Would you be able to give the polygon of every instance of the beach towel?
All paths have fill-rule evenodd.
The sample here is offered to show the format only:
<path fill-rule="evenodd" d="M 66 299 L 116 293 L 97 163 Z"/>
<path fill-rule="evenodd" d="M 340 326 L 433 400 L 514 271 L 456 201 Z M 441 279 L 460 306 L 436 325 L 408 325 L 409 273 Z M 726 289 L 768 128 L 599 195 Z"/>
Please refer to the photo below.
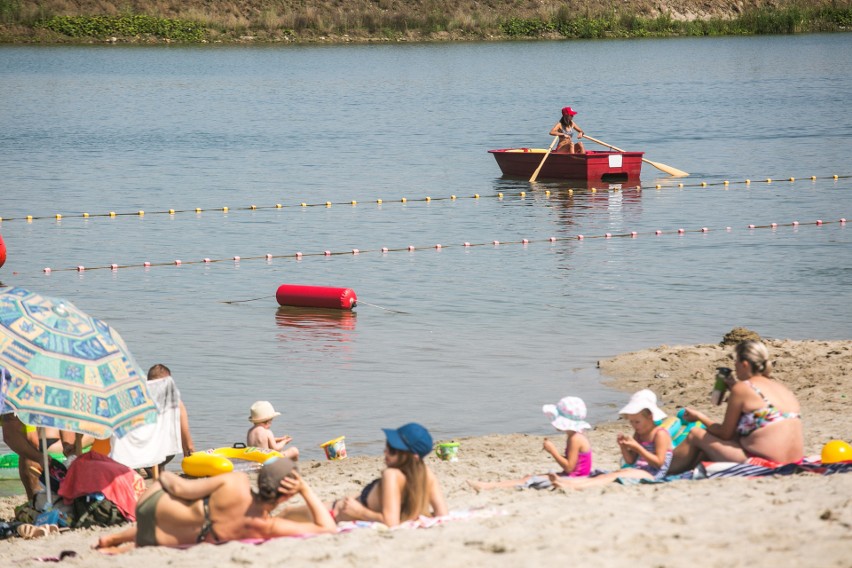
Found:
<path fill-rule="evenodd" d="M 397 526 L 392 528 L 380 522 L 359 521 L 346 521 L 338 524 L 338 534 L 345 533 L 360 529 L 368 529 L 384 531 L 407 529 L 430 528 L 444 524 L 448 522 L 459 520 L 468 520 L 498 516 L 509 514 L 502 510 L 477 508 L 450 511 L 446 516 L 434 517 L 423 516 L 401 523 Z M 250 544 L 260 544 L 272 539 L 243 539 L 239 542 Z M 311 538 L 318 535 L 308 534 L 306 535 L 296 535 L 289 537 L 274 537 L 277 538 Z"/>
<path fill-rule="evenodd" d="M 107 456 L 93 452 L 88 452 L 75 459 L 69 467 L 66 475 L 60 487 L 58 494 L 69 503 L 78 497 L 96 493 L 102 493 L 106 499 L 114 503 L 128 520 L 135 521 L 135 509 L 138 498 L 146 489 L 145 483 L 141 476 L 128 467 L 113 460 Z"/>
<path fill-rule="evenodd" d="M 164 462 L 167 457 L 183 453 L 180 432 L 180 393 L 172 377 L 168 376 L 147 382 L 148 391 L 158 408 L 159 414 L 156 422 L 139 427 L 120 438 L 112 436 L 110 458 L 133 469 L 155 466 Z"/>
<path fill-rule="evenodd" d="M 852 471 L 852 461 L 827 464 L 823 464 L 819 458 L 805 458 L 802 462 L 782 464 L 759 458 L 749 458 L 745 463 L 720 462 L 701 462 L 693 472 L 693 479 L 709 479 L 731 477 L 760 477 L 774 475 L 789 475 L 799 473 L 810 473 L 822 475 L 829 475 L 848 472 Z"/>
<path fill-rule="evenodd" d="M 391 528 L 380 522 L 358 521 L 352 521 L 342 522 L 338 524 L 339 532 L 347 532 L 354 529 L 361 528 L 370 528 L 376 530 L 397 530 L 406 529 L 429 528 L 445 524 L 452 521 L 478 519 L 504 515 L 509 514 L 503 510 L 477 508 L 450 511 L 446 516 L 430 517 L 422 515 L 416 519 L 412 519 L 401 523 L 395 527 Z"/>

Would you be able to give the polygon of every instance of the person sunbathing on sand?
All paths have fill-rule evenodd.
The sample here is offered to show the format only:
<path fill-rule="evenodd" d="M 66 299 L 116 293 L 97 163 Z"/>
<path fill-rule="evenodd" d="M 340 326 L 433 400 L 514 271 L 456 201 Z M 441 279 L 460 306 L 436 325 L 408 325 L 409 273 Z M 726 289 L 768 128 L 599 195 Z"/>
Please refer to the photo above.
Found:
<path fill-rule="evenodd" d="M 799 402 L 794 394 L 785 386 L 770 377 L 772 366 L 766 346 L 760 341 L 749 340 L 738 343 L 733 354 L 736 380 L 731 376 L 728 384 L 730 392 L 723 422 L 715 422 L 703 413 L 692 408 L 686 408 L 685 419 L 701 421 L 708 428 L 691 430 L 689 435 L 675 450 L 671 469 L 672 473 L 679 473 L 693 469 L 701 461 L 722 461 L 742 463 L 750 457 L 758 457 L 780 463 L 791 463 L 801 461 L 804 455 L 804 441 Z"/>
<path fill-rule="evenodd" d="M 426 428 L 416 423 L 409 423 L 397 429 L 384 429 L 387 441 L 384 453 L 384 459 L 387 466 L 381 476 L 364 487 L 359 496 L 349 496 L 334 501 L 330 507 L 337 521 L 364 521 L 379 522 L 391 527 L 396 526 L 405 521 L 416 519 L 422 515 L 443 516 L 448 514 L 442 490 L 436 477 L 424 462 L 424 458 L 432 452 L 433 440 Z M 286 518 L 302 518 L 303 508 L 292 508 L 281 513 Z"/>
<path fill-rule="evenodd" d="M 592 468 L 592 455 L 590 441 L 582 432 L 592 427 L 585 420 L 587 411 L 584 401 L 578 397 L 564 397 L 555 405 L 551 404 L 542 406 L 543 412 L 547 415 L 555 429 L 566 432 L 566 443 L 564 454 L 560 454 L 555 445 L 545 437 L 543 444 L 543 450 L 549 453 L 563 471 L 554 475 L 571 478 L 588 476 Z M 495 482 L 467 481 L 477 491 L 498 488 L 532 487 L 538 489 L 544 489 L 553 487 L 547 474 L 532 474 L 522 478 Z"/>
<path fill-rule="evenodd" d="M 248 475 L 241 472 L 232 472 L 208 478 L 186 479 L 169 472 L 163 472 L 140 499 L 136 508 L 137 524 L 120 532 L 101 537 L 95 547 L 105 553 L 123 552 L 137 546 L 157 546 L 178 547 L 205 542 L 217 543 L 248 538 L 268 539 L 273 537 L 336 532 L 336 525 L 330 513 L 299 473 L 294 462 L 287 457 L 266 460 L 257 476 L 257 491 L 252 491 Z M 297 494 L 302 495 L 311 518 L 301 522 L 270 516 L 270 511 Z"/>
<path fill-rule="evenodd" d="M 627 405 L 620 410 L 619 414 L 624 414 L 635 431 L 632 437 L 620 433 L 617 438 L 624 462 L 629 466 L 609 473 L 586 478 L 566 478 L 551 474 L 550 479 L 555 487 L 582 489 L 604 485 L 621 478 L 661 480 L 667 475 L 672 458 L 672 439 L 667 429 L 656 425 L 655 421 L 666 419 L 666 414 L 656 405 L 656 395 L 647 388 L 634 394 Z"/>

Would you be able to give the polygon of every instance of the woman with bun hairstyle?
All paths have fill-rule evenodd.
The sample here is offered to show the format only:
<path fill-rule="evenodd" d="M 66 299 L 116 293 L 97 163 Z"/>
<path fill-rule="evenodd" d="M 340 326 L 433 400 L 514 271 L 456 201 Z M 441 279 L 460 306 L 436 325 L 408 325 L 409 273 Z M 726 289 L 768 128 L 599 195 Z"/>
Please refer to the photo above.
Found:
<path fill-rule="evenodd" d="M 730 392 L 723 421 L 717 422 L 694 408 L 686 407 L 684 419 L 688 421 L 701 421 L 707 429 L 694 428 L 683 442 L 675 449 L 670 473 L 680 473 L 692 469 L 701 461 L 724 461 L 741 463 L 752 457 L 762 458 L 778 463 L 793 463 L 801 461 L 804 455 L 804 444 L 800 405 L 793 392 L 771 377 L 772 365 L 767 347 L 760 341 L 749 340 L 738 343 L 734 353 L 734 372 L 727 380 Z"/>

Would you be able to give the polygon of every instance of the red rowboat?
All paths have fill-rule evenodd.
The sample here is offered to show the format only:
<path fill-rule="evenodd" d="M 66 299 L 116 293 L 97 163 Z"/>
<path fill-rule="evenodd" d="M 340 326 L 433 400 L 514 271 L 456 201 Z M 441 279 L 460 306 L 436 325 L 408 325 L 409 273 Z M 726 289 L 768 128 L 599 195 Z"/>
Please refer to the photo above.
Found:
<path fill-rule="evenodd" d="M 583 180 L 607 182 L 639 179 L 644 152 L 588 151 L 584 154 L 550 153 L 536 178 Z M 507 148 L 507 149 L 488 150 L 495 158 L 504 176 L 530 178 L 541 162 L 547 150 L 531 148 Z"/>

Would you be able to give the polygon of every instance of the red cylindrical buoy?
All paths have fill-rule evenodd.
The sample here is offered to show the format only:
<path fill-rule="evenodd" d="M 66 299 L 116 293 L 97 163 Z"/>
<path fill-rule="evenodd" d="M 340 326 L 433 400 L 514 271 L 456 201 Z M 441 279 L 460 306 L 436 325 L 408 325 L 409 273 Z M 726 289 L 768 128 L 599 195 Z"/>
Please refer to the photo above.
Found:
<path fill-rule="evenodd" d="M 4 264 L 6 260 L 6 247 L 3 240 L 2 235 L 0 235 L 0 266 L 1 268 Z"/>
<path fill-rule="evenodd" d="M 340 309 L 350 310 L 356 306 L 357 300 L 355 292 L 348 288 L 341 288 L 287 284 L 283 284 L 277 289 L 276 298 L 280 306 L 287 306 L 310 307 Z"/>

